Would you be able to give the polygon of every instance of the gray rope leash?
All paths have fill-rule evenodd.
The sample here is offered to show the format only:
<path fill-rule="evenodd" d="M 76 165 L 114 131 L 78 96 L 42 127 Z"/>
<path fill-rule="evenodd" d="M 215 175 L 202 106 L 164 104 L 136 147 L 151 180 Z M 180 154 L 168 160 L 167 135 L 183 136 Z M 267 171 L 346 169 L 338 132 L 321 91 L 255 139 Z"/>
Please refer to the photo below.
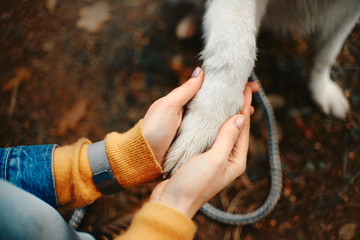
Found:
<path fill-rule="evenodd" d="M 82 221 L 84 217 L 86 212 L 85 208 L 79 208 L 75 210 L 74 211 L 70 219 L 68 222 L 68 223 L 72 228 L 76 230 L 78 228 Z"/>
<path fill-rule="evenodd" d="M 265 217 L 267 215 L 272 211 L 280 198 L 282 186 L 282 173 L 280 160 L 275 117 L 272 108 L 258 79 L 253 71 L 248 81 L 254 81 L 260 84 L 260 89 L 255 96 L 262 107 L 266 115 L 266 120 L 268 132 L 268 147 L 270 167 L 271 183 L 270 193 L 262 206 L 252 212 L 244 214 L 234 214 L 223 211 L 216 208 L 209 203 L 205 203 L 200 210 L 201 212 L 212 219 L 226 224 L 235 225 L 245 225 L 254 223 Z"/>

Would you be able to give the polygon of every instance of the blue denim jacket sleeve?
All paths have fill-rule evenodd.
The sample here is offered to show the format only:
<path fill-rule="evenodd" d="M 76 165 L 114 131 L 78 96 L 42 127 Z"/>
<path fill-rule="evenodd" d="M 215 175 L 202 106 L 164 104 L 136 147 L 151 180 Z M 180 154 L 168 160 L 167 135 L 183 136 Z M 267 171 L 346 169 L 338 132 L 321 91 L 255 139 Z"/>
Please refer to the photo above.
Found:
<path fill-rule="evenodd" d="M 53 168 L 53 154 L 54 150 L 57 145 L 36 145 L 32 146 L 21 146 L 9 148 L 0 148 L 0 178 L 10 182 L 19 187 L 33 194 L 54 207 L 58 207 Z"/>

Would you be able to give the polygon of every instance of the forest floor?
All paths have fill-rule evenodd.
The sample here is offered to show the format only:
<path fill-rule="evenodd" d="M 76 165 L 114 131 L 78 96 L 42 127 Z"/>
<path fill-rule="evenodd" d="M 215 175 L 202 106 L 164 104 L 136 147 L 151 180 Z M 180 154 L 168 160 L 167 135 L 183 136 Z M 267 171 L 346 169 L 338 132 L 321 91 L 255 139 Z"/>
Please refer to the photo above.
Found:
<path fill-rule="evenodd" d="M 0 73 L 0 146 L 55 143 L 62 145 L 73 143 L 80 137 L 86 137 L 93 141 L 101 140 L 110 131 L 126 131 L 142 118 L 151 104 L 187 79 L 195 67 L 201 64 L 197 57 L 202 48 L 201 30 L 197 30 L 188 41 L 179 39 L 175 33 L 178 22 L 193 9 L 187 4 L 173 5 L 161 0 L 106 0 L 102 1 L 86 0 L 65 1 L 49 0 L 20 0 L 0 2 Z M 332 78 L 343 88 L 351 106 L 351 112 L 345 121 L 324 114 L 313 102 L 307 87 L 306 56 L 307 44 L 296 35 L 284 39 L 264 31 L 260 34 L 258 44 L 259 51 L 255 70 L 274 107 L 278 126 L 284 186 L 280 200 L 271 214 L 256 224 L 240 227 L 223 225 L 211 220 L 200 213 L 193 218 L 198 227 L 195 239 L 360 239 L 360 140 L 359 136 L 360 118 L 360 22 L 347 39 L 331 73 Z M 252 119 L 251 139 L 247 172 L 213 199 L 212 203 L 220 208 L 239 213 L 254 210 L 265 200 L 269 189 L 269 178 L 264 113 L 255 103 L 256 112 Z M 80 230 L 97 232 L 109 224 L 126 225 L 133 213 L 148 197 L 156 182 L 145 186 L 129 189 L 110 197 L 103 197 L 87 208 L 87 214 Z M 70 214 L 64 211 L 65 218 Z"/>

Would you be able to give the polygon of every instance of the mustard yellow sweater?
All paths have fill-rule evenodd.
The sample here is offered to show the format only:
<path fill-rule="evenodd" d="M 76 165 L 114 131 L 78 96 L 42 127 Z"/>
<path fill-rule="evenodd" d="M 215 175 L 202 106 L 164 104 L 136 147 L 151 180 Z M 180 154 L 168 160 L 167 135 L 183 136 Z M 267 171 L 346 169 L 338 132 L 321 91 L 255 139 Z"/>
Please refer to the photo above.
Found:
<path fill-rule="evenodd" d="M 142 119 L 134 127 L 127 132 L 122 134 L 114 132 L 107 135 L 105 139 L 105 146 L 110 165 L 115 175 L 117 180 L 122 187 L 127 188 L 135 186 L 158 179 L 161 173 L 161 167 L 157 162 L 151 149 L 142 132 Z M 72 145 L 56 148 L 54 155 L 54 170 L 57 195 L 59 204 L 64 207 L 77 208 L 91 203 L 101 196 L 92 180 L 92 173 L 87 153 L 88 145 L 92 143 L 86 139 L 81 139 Z M 152 202 L 145 204 L 136 214 L 127 232 L 117 238 L 120 240 L 132 239 L 130 240 L 145 239 L 150 240 L 189 239 L 193 239 L 196 229 L 194 223 L 187 217 L 178 211 L 160 203 Z"/>

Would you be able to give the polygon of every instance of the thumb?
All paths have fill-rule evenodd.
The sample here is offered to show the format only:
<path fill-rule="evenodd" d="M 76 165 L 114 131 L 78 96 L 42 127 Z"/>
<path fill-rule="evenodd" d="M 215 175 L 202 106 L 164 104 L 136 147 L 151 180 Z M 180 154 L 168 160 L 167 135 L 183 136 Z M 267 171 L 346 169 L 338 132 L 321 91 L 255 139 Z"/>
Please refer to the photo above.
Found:
<path fill-rule="evenodd" d="M 211 151 L 212 151 L 216 152 L 219 157 L 223 159 L 224 158 L 228 158 L 237 141 L 239 137 L 240 132 L 244 125 L 246 119 L 244 115 L 235 115 L 225 122 L 221 128 L 217 137 L 211 149 Z"/>
<path fill-rule="evenodd" d="M 182 107 L 189 101 L 193 98 L 200 89 L 204 78 L 204 71 L 199 67 L 197 67 L 194 71 L 191 78 L 189 80 L 179 87 L 171 91 L 166 97 L 166 101 L 169 105 L 173 106 Z"/>

